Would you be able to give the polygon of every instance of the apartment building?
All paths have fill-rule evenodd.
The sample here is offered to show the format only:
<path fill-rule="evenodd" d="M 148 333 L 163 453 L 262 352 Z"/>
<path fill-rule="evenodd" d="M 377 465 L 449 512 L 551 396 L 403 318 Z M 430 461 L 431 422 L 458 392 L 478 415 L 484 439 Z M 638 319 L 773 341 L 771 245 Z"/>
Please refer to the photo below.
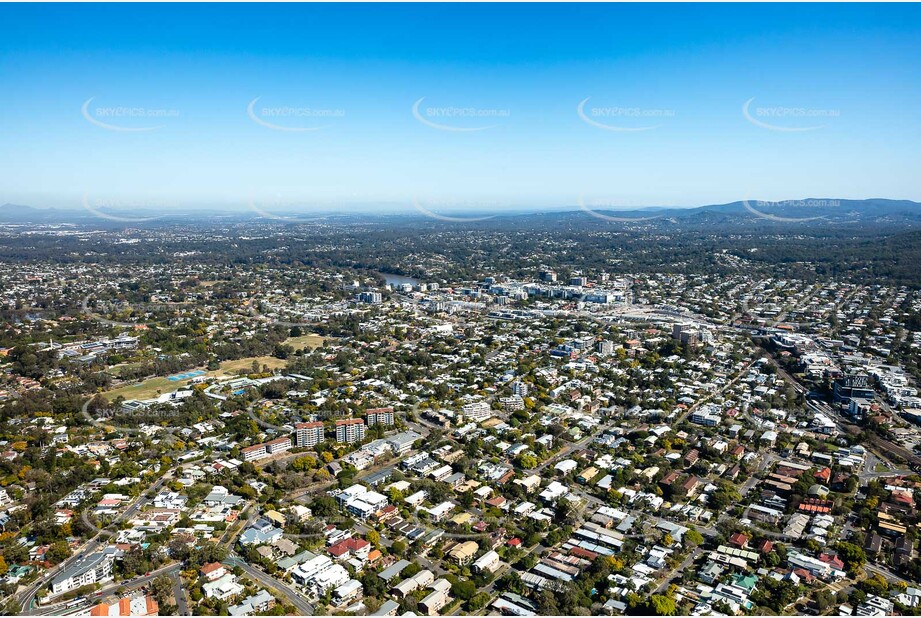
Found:
<path fill-rule="evenodd" d="M 474 422 L 482 422 L 493 416 L 493 413 L 489 404 L 484 401 L 480 401 L 467 404 L 462 407 L 462 413 L 465 419 Z"/>
<path fill-rule="evenodd" d="M 283 437 L 264 443 L 254 445 L 241 449 L 241 453 L 243 457 L 244 461 L 255 461 L 267 457 L 271 455 L 289 450 L 293 446 L 289 437 Z"/>
<path fill-rule="evenodd" d="M 394 425 L 395 421 L 395 417 L 393 408 L 388 407 L 386 408 L 367 409 L 365 418 L 367 426 L 381 425 L 388 426 Z"/>
<path fill-rule="evenodd" d="M 375 292 L 371 291 L 369 292 L 362 292 L 358 294 L 358 300 L 363 303 L 374 304 L 378 304 L 382 303 L 382 294 L 379 292 Z"/>
<path fill-rule="evenodd" d="M 112 577 L 112 569 L 114 561 L 122 552 L 113 545 L 98 552 L 91 554 L 68 567 L 52 580 L 51 589 L 53 595 L 61 594 L 80 587 L 104 581 Z"/>
<path fill-rule="evenodd" d="M 295 443 L 297 447 L 310 447 L 320 443 L 324 442 L 324 426 L 322 422 L 310 422 L 306 423 L 298 423 L 295 427 Z"/>
<path fill-rule="evenodd" d="M 364 440 L 366 433 L 366 426 L 361 419 L 336 420 L 336 441 L 342 443 L 354 443 Z"/>
<path fill-rule="evenodd" d="M 521 380 L 516 380 L 512 385 L 512 390 L 513 394 L 522 397 L 526 397 L 529 392 L 529 385 Z"/>

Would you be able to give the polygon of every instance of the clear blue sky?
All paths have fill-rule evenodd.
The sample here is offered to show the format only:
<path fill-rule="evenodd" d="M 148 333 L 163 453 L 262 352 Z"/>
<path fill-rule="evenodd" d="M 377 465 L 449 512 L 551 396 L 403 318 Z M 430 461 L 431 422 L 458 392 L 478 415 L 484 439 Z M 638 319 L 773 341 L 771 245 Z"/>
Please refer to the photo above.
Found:
<path fill-rule="evenodd" d="M 0 201 L 41 206 L 78 206 L 83 196 L 108 205 L 244 206 L 249 199 L 265 205 L 409 202 L 414 196 L 435 210 L 443 205 L 572 205 L 579 200 L 617 205 L 695 205 L 736 200 L 816 197 L 921 199 L 921 7 L 914 5 L 457 5 L 4 5 L 0 5 L 0 21 L 6 25 L 0 41 Z M 327 117 L 273 115 L 269 108 L 320 109 Z M 470 108 L 488 118 L 439 115 L 433 108 Z M 123 107 L 172 116 L 160 117 L 114 115 L 104 109 Z M 586 121 L 605 125 L 642 131 L 608 130 Z M 270 127 L 319 128 L 311 131 L 277 130 Z"/>

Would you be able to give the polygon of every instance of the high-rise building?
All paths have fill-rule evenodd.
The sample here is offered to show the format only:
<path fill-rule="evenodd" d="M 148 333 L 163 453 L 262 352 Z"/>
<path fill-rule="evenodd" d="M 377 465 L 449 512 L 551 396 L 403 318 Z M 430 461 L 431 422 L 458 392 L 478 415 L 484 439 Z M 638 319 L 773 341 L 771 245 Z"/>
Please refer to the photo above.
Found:
<path fill-rule="evenodd" d="M 324 441 L 324 426 L 322 422 L 309 422 L 307 423 L 300 423 L 295 426 L 295 442 L 297 447 L 311 447 Z"/>
<path fill-rule="evenodd" d="M 606 355 L 614 353 L 615 345 L 613 341 L 602 340 L 597 343 L 597 351 L 602 354 L 606 354 Z"/>
<path fill-rule="evenodd" d="M 390 426 L 394 425 L 395 421 L 394 410 L 390 407 L 385 408 L 367 409 L 365 419 L 367 426 L 381 425 Z"/>
<path fill-rule="evenodd" d="M 361 419 L 336 420 L 336 441 L 342 443 L 349 443 L 360 442 L 365 438 L 366 432 L 366 426 Z"/>
<path fill-rule="evenodd" d="M 369 291 L 371 292 L 362 292 L 358 294 L 358 299 L 360 302 L 372 304 L 378 304 L 382 303 L 382 294 L 379 292 Z"/>

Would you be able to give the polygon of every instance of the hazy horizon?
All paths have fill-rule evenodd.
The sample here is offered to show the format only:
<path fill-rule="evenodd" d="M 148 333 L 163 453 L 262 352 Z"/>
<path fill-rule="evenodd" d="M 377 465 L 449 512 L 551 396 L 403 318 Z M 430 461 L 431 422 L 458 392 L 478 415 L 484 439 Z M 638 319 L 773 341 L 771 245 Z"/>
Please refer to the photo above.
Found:
<path fill-rule="evenodd" d="M 792 205 L 803 203 L 841 200 L 864 201 L 872 200 L 909 201 L 921 205 L 921 201 L 908 199 L 900 200 L 877 196 L 873 197 L 805 196 L 773 201 L 767 201 L 754 198 L 731 200 L 727 202 L 699 204 L 654 204 L 633 206 L 586 200 L 581 203 L 544 205 L 513 203 L 458 203 L 430 202 L 419 200 L 404 202 L 330 202 L 310 204 L 283 204 L 258 202 L 218 204 L 208 203 L 129 203 L 103 199 L 98 200 L 86 195 L 80 202 L 41 206 L 30 204 L 7 202 L 0 204 L 0 208 L 13 206 L 31 208 L 38 210 L 56 210 L 69 212 L 94 211 L 131 213 L 190 214 L 206 211 L 216 214 L 253 214 L 269 218 L 280 215 L 311 214 L 365 214 L 369 215 L 404 214 L 428 214 L 426 210 L 435 209 L 443 213 L 538 214 L 544 212 L 571 212 L 587 209 L 606 211 L 631 211 L 686 210 L 749 202 L 754 205 Z M 502 208 L 501 212 L 496 213 L 495 208 Z"/>

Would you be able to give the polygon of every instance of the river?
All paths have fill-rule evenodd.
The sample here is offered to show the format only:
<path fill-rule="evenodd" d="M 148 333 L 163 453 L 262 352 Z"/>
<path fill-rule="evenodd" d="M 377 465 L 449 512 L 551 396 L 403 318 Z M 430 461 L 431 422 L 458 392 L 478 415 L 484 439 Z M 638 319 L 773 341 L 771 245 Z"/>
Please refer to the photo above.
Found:
<path fill-rule="evenodd" d="M 382 276 L 385 280 L 386 284 L 392 285 L 394 286 L 406 283 L 416 285 L 420 284 L 419 280 L 409 277 L 401 275 L 390 273 L 379 272 L 378 274 Z"/>

